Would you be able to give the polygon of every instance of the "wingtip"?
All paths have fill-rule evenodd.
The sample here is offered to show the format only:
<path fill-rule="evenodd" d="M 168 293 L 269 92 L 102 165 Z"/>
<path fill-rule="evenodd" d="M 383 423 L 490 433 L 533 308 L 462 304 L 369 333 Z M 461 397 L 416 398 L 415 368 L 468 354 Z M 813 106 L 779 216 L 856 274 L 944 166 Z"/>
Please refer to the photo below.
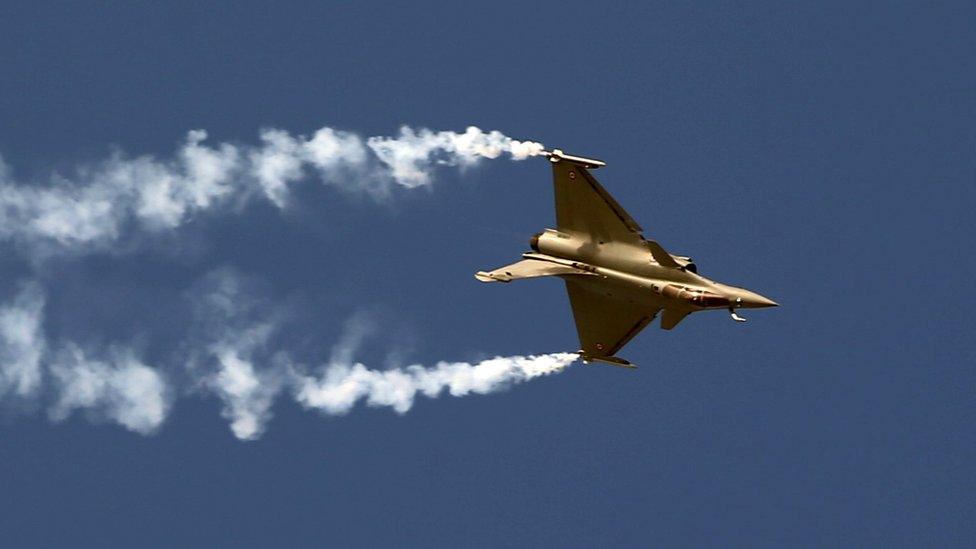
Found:
<path fill-rule="evenodd" d="M 614 356 L 594 356 L 586 354 L 585 351 L 580 350 L 578 353 L 585 364 L 593 361 L 600 362 L 621 368 L 632 369 L 637 369 L 638 366 L 625 359 Z"/>
<path fill-rule="evenodd" d="M 511 282 L 511 278 L 504 275 L 491 273 L 483 271 L 479 271 L 474 275 L 477 280 L 486 283 L 498 282 L 507 283 Z"/>
<path fill-rule="evenodd" d="M 588 158 L 566 154 L 562 150 L 553 148 L 552 150 L 543 150 L 541 155 L 547 157 L 551 163 L 557 163 L 561 161 L 565 161 L 581 165 L 587 168 L 594 169 L 606 166 L 606 162 L 601 160 Z"/>

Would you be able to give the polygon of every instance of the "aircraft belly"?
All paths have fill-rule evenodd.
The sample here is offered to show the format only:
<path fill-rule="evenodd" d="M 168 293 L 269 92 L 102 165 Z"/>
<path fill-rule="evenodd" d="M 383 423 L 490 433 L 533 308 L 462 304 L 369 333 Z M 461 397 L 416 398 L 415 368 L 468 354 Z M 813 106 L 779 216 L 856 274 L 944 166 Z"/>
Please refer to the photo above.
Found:
<path fill-rule="evenodd" d="M 563 276 L 564 279 L 572 278 L 579 286 L 590 292 L 612 300 L 620 301 L 653 311 L 664 307 L 664 297 L 653 292 L 650 287 L 650 282 L 647 286 L 634 284 L 628 281 L 624 281 L 608 277 L 573 277 Z"/>

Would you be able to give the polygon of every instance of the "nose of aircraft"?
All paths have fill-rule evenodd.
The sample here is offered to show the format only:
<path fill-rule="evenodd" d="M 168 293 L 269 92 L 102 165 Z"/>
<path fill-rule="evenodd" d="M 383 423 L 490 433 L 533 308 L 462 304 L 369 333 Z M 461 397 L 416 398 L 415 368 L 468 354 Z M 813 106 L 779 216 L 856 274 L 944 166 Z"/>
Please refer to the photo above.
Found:
<path fill-rule="evenodd" d="M 757 293 L 746 290 L 742 290 L 739 296 L 741 299 L 741 307 L 746 308 L 757 308 L 774 307 L 778 306 L 778 303 Z"/>

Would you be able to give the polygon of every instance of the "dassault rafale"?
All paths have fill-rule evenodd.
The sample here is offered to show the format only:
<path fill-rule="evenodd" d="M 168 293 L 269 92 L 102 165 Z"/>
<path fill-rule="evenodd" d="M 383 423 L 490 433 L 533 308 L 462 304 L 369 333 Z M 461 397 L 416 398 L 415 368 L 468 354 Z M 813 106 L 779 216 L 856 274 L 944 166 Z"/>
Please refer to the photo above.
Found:
<path fill-rule="evenodd" d="M 621 367 L 636 368 L 630 361 L 614 356 L 661 312 L 661 328 L 671 330 L 692 312 L 726 308 L 735 322 L 746 321 L 736 311 L 742 308 L 775 307 L 777 303 L 755 292 L 713 281 L 698 274 L 692 258 L 670 254 L 658 242 L 645 238 L 639 225 L 601 185 L 589 171 L 606 165 L 602 161 L 569 155 L 555 149 L 542 152 L 552 163 L 555 195 L 556 227 L 534 235 L 530 241 L 531 252 L 524 253 L 521 261 L 488 272 L 480 271 L 474 276 L 482 282 L 508 282 L 518 279 L 555 276 L 565 281 L 581 346 L 579 353 L 584 362 L 598 361 Z"/>

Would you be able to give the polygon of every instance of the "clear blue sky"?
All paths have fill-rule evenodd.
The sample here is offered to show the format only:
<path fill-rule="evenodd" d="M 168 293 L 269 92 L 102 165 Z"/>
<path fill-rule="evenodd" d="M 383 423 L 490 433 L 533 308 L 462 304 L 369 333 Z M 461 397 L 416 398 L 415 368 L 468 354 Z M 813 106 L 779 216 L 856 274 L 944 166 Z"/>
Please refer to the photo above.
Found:
<path fill-rule="evenodd" d="M 489 2 L 480 8 L 381 3 L 356 5 L 229 3 L 188 6 L 65 4 L 0 7 L 0 154 L 20 180 L 111 153 L 171 155 L 189 129 L 205 128 L 214 139 L 253 144 L 264 126 L 309 134 L 325 124 L 367 135 L 390 135 L 402 124 L 460 131 L 471 124 L 607 160 L 597 176 L 652 236 L 673 252 L 695 256 L 703 275 L 757 290 L 782 304 L 739 326 L 722 313 L 696 314 L 671 333 L 650 327 L 623 354 L 642 366 L 637 371 L 581 366 L 492 395 L 419 401 L 407 415 L 361 406 L 344 418 L 324 418 L 282 397 L 262 439 L 245 443 L 232 437 L 215 396 L 183 395 L 157 433 L 145 437 L 82 413 L 51 423 L 45 403 L 5 405 L 0 416 L 0 539 L 4 545 L 391 546 L 967 546 L 976 535 L 976 401 L 972 325 L 976 180 L 976 11 L 971 3 L 672 6 Z M 544 160 L 499 160 L 465 173 L 443 169 L 431 189 L 402 192 L 383 203 L 310 184 L 286 213 L 256 202 L 239 214 L 202 216 L 174 233 L 125 253 L 104 252 L 38 262 L 11 242 L 0 242 L 0 302 L 9 302 L 22 280 L 35 280 L 48 292 L 44 330 L 49 337 L 137 347 L 161 369 L 180 341 L 194 292 L 207 273 L 230 268 L 248 280 L 261 300 L 297 311 L 293 343 L 324 359 L 348 319 L 365 310 L 381 327 L 360 359 L 380 368 L 389 352 L 418 363 L 573 350 L 578 343 L 561 281 L 485 286 L 471 273 L 516 259 L 532 233 L 553 224 L 550 172 Z"/>

